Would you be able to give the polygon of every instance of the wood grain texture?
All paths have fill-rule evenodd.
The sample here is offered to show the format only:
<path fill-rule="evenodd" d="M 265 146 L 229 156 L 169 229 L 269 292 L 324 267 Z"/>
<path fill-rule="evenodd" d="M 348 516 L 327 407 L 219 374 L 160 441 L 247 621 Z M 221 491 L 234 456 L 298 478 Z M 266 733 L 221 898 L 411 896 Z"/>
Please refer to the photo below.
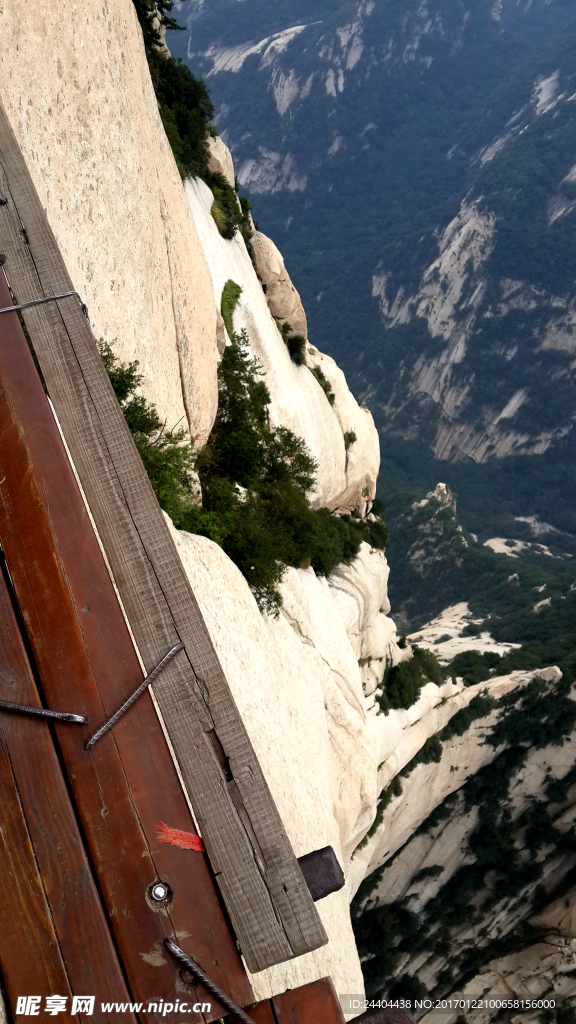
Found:
<path fill-rule="evenodd" d="M 345 1019 L 331 978 L 324 978 L 293 990 L 289 990 L 271 1000 L 275 1012 L 277 1024 L 325 1024 L 344 1024 Z"/>
<path fill-rule="evenodd" d="M 49 995 L 56 993 L 69 996 L 71 991 L 41 878 L 37 867 L 24 813 L 18 798 L 18 790 L 5 740 L 0 727 L 0 927 L 2 934 L 0 945 L 0 964 L 9 1001 L 14 1010 L 18 996 L 24 994 Z"/>
<path fill-rule="evenodd" d="M 82 707 L 91 722 L 83 729 L 63 725 L 59 730 L 62 752 L 95 867 L 135 1000 L 155 999 L 160 982 L 164 999 L 174 1000 L 180 990 L 178 972 L 161 945 L 165 936 L 185 937 L 192 953 L 236 1002 L 251 1002 L 252 990 L 236 948 L 204 855 L 176 849 L 159 842 L 155 826 L 166 819 L 191 832 L 196 829 L 150 696 L 148 692 L 89 756 L 83 746 L 95 723 L 105 719 L 142 680 L 142 672 L 72 470 L 16 315 L 6 313 L 0 321 L 0 427 L 3 480 L 0 486 L 0 532 L 43 688 L 52 709 Z M 168 883 L 174 895 L 173 905 L 162 913 L 145 895 L 147 886 L 159 878 Z M 6 283 L 0 273 L 0 306 L 10 302 Z M 213 1001 L 215 1019 L 223 1010 Z M 108 992 L 102 999 L 123 998 Z M 199 1001 L 211 1001 L 206 994 L 199 994 Z"/>
<path fill-rule="evenodd" d="M 275 1019 L 270 1001 L 266 999 L 253 1006 L 246 1008 L 247 1015 L 251 1018 L 254 1024 L 277 1024 Z"/>
<path fill-rule="evenodd" d="M 26 310 L 24 316 L 38 358 L 146 668 L 149 672 L 173 644 L 183 641 L 186 650 L 171 662 L 154 688 L 218 883 L 250 970 L 256 971 L 324 945 L 327 939 L 229 688 L 167 527 L 112 390 L 87 323 L 75 297 Z M 7 255 L 6 273 L 19 302 L 73 289 L 72 285 L 4 111 L 0 110 L 0 190 L 10 201 L 0 208 L 0 249 Z"/>
<path fill-rule="evenodd" d="M 0 871 L 0 960 L 14 1011 L 15 996 L 25 994 L 99 994 L 102 1000 L 128 1001 L 129 997 L 79 831 L 47 722 L 0 711 L 1 838 Z M 36 707 L 42 707 L 4 579 L 0 572 L 0 699 Z M 111 1014 L 101 1014 L 99 1002 L 94 1013 L 94 1021 L 111 1021 Z M 134 1014 L 113 1014 L 128 1024 Z"/>
<path fill-rule="evenodd" d="M 345 1019 L 331 978 L 323 978 L 295 989 L 290 989 L 270 999 L 264 1000 L 252 1007 L 248 1007 L 247 1012 L 255 1024 L 343 1024 Z"/>

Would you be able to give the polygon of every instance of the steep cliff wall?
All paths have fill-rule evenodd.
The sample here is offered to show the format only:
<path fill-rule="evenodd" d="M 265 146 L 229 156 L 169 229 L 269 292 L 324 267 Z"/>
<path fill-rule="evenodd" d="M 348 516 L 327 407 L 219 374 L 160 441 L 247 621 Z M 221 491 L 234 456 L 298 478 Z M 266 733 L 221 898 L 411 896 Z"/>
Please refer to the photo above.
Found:
<path fill-rule="evenodd" d="M 225 281 L 232 280 L 243 288 L 234 315 L 234 330 L 246 329 L 251 350 L 262 365 L 272 400 L 270 410 L 271 422 L 275 425 L 282 424 L 304 438 L 319 465 L 315 503 L 333 508 L 356 509 L 362 516 L 374 495 L 379 464 L 379 443 L 371 414 L 356 401 L 349 390 L 343 373 L 332 359 L 318 352 L 310 341 L 306 354 L 307 364 L 298 366 L 292 361 L 267 302 L 268 296 L 256 274 L 242 238 L 238 233 L 233 240 L 223 239 L 210 213 L 213 199 L 210 189 L 199 179 L 187 180 L 184 188 L 212 277 L 215 300 L 219 308 Z M 291 282 L 284 268 L 280 266 L 273 244 L 258 232 L 256 238 L 257 264 L 263 278 L 279 277 L 282 270 L 286 293 L 292 294 Z M 331 386 L 336 399 L 331 403 L 309 368 L 320 366 Z M 299 300 L 293 299 L 285 310 L 274 306 L 275 313 L 283 312 L 287 322 L 291 311 L 298 308 Z M 305 315 L 303 311 L 293 319 L 294 327 L 305 331 Z M 345 433 L 354 433 L 358 441 L 347 447 L 345 441 Z"/>
<path fill-rule="evenodd" d="M 0 5 L 0 96 L 8 114 L 76 288 L 87 305 L 95 337 L 109 343 L 121 360 L 138 359 L 145 377 L 143 389 L 170 428 L 179 421 L 196 434 L 209 431 L 216 411 L 216 312 L 208 270 L 159 114 L 132 0 L 116 0 L 83 7 L 68 0 L 60 4 L 4 2 Z"/>
<path fill-rule="evenodd" d="M 246 326 L 255 352 L 263 364 L 273 397 L 272 417 L 304 437 L 320 464 L 318 504 L 363 508 L 374 495 L 379 456 L 377 440 L 371 417 L 349 394 L 343 375 L 328 357 L 314 356 L 326 369 L 337 396 L 333 409 L 310 371 L 291 364 L 240 238 L 228 242 L 221 238 L 210 214 L 212 195 L 200 181 L 187 182 L 188 204 L 158 112 L 132 1 L 126 0 L 81 12 L 71 4 L 57 10 L 30 4 L 24 9 L 8 0 L 0 10 L 0 26 L 5 44 L 0 59 L 1 95 L 77 289 L 88 306 L 95 336 L 110 343 L 119 359 L 139 359 L 144 377 L 143 392 L 154 401 L 169 427 L 183 421 L 202 441 L 209 433 L 216 410 L 216 317 L 224 281 L 230 277 L 244 287 L 237 326 Z M 343 432 L 355 432 L 361 443 L 346 453 Z M 232 174 L 230 156 L 221 142 L 227 173 Z"/>

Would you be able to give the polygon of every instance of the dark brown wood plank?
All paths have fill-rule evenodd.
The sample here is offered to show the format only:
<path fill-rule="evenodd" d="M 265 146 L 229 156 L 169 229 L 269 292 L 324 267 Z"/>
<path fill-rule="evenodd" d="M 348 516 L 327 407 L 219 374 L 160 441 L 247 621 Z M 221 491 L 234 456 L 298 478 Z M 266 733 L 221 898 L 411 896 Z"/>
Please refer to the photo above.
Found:
<path fill-rule="evenodd" d="M 77 708 L 91 719 L 86 728 L 58 726 L 61 748 L 116 937 L 136 1002 L 156 998 L 160 984 L 164 1000 L 175 1001 L 181 991 L 177 968 L 161 945 L 166 934 L 182 941 L 212 977 L 238 1004 L 252 1001 L 253 993 L 221 907 L 205 855 L 160 843 L 155 828 L 162 821 L 191 833 L 196 829 L 149 693 L 145 693 L 126 717 L 87 755 L 83 748 L 88 735 L 122 703 L 142 679 L 142 672 L 55 422 L 15 313 L 0 318 L 0 435 L 3 439 L 0 532 L 44 691 L 52 708 Z M 174 895 L 173 907 L 161 913 L 146 897 L 146 888 L 159 878 L 168 883 Z M 199 989 L 198 1000 L 213 1003 L 213 1020 L 222 1015 L 222 1008 Z M 0 272 L 0 307 L 10 303 L 8 288 Z"/>
<path fill-rule="evenodd" d="M 344 1024 L 345 1019 L 331 978 L 324 978 L 309 984 L 273 997 L 272 1002 L 276 1016 L 277 1024 L 325 1024 Z"/>
<path fill-rule="evenodd" d="M 100 1000 L 130 1000 L 89 866 L 47 722 L 0 710 L 0 743 L 2 765 L 2 823 L 3 864 L 0 868 L 0 961 L 10 994 L 66 995 L 70 989 L 76 994 L 99 995 L 93 1019 L 110 1020 L 112 1015 L 100 1013 Z M 42 707 L 4 579 L 0 572 L 0 700 L 36 707 Z M 43 978 L 42 961 L 44 953 L 50 951 L 58 969 L 44 979 L 49 988 L 39 989 L 35 982 Z M 14 823 L 17 813 L 13 810 L 11 824 L 6 822 L 10 804 L 18 801 L 26 826 Z M 134 1019 L 133 1013 L 113 1014 L 126 1022 Z M 0 451 L 5 455 L 7 439 L 4 434 Z M 23 882 L 17 883 L 17 870 L 23 873 Z M 16 792 L 10 796 L 11 784 Z M 51 916 L 47 925 L 46 912 Z"/>
<path fill-rule="evenodd" d="M 169 532 L 119 408 L 76 298 L 29 309 L 24 314 L 40 364 L 109 560 L 132 628 L 148 672 L 178 639 L 185 643 L 186 652 L 173 659 L 154 689 L 203 835 L 213 868 L 250 970 L 256 971 L 323 945 L 327 939 L 234 701 Z M 72 285 L 3 109 L 0 113 L 0 189 L 10 201 L 0 208 L 0 246 L 7 256 L 6 272 L 19 302 L 72 289 Z"/>
<path fill-rule="evenodd" d="M 5 740 L 0 723 L 0 965 L 11 1008 L 15 1010 L 18 996 L 25 994 L 45 996 L 55 994 L 70 996 L 71 991 L 41 878 L 36 862 Z"/>
<path fill-rule="evenodd" d="M 288 990 L 283 993 L 262 1001 L 255 1006 L 247 1008 L 247 1012 L 255 1024 L 343 1024 L 345 1019 L 331 978 L 324 978 L 295 989 Z"/>
<path fill-rule="evenodd" d="M 246 1009 L 247 1014 L 252 1020 L 254 1024 L 277 1024 L 273 1012 L 271 1005 L 270 1000 L 266 999 L 253 1006 Z M 228 1019 L 225 1023 L 228 1024 Z"/>

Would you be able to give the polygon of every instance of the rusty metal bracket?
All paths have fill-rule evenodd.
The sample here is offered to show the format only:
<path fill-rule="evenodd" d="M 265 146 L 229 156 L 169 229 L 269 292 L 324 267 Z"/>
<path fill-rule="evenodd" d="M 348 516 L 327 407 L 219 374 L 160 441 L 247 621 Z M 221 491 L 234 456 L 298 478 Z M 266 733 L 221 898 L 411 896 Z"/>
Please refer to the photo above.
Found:
<path fill-rule="evenodd" d="M 21 705 L 0 700 L 0 711 L 5 711 L 30 715 L 66 723 L 84 724 L 89 720 L 85 717 L 69 713 L 52 711 L 47 709 Z"/>
<path fill-rule="evenodd" d="M 243 1024 L 254 1024 L 253 1020 L 245 1014 L 243 1010 L 238 1006 L 209 978 L 198 964 L 193 960 L 178 946 L 170 939 L 166 937 L 164 944 L 166 948 L 193 976 L 200 983 L 232 1014 Z"/>
<path fill-rule="evenodd" d="M 177 652 L 184 648 L 184 643 L 179 643 L 171 649 L 111 718 L 89 739 L 85 746 L 86 751 L 91 751 L 100 738 L 115 725 L 120 718 L 125 714 L 143 692 L 154 680 Z"/>

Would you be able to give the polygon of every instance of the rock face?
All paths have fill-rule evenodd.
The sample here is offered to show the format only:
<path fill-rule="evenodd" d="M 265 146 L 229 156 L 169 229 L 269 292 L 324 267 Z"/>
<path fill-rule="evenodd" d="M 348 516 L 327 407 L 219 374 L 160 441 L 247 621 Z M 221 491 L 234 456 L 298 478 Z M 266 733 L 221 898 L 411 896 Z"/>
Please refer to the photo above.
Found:
<path fill-rule="evenodd" d="M 209 139 L 210 160 L 208 165 L 211 172 L 222 174 L 231 186 L 234 187 L 235 183 L 234 167 L 232 157 L 228 148 L 220 137 L 218 136 Z"/>
<path fill-rule="evenodd" d="M 576 858 L 572 840 L 576 809 L 576 789 L 572 746 L 576 736 L 568 722 L 563 734 L 557 725 L 535 734 L 539 739 L 518 744 L 518 723 L 545 721 L 559 698 L 560 669 L 550 667 L 539 672 L 519 672 L 472 687 L 454 697 L 450 714 L 447 704 L 435 710 L 436 726 L 421 718 L 419 748 L 426 733 L 441 739 L 435 755 L 406 772 L 406 733 L 384 765 L 385 779 L 400 773 L 401 788 L 386 805 L 380 827 L 360 856 L 372 847 L 372 865 L 381 864 L 366 880 L 357 896 L 357 927 L 372 989 L 386 992 L 397 978 L 400 987 L 413 977 L 430 993 L 442 996 L 460 992 L 470 996 L 545 996 L 576 993 L 573 976 L 575 958 L 573 874 Z M 452 729 L 438 731 L 460 701 L 470 710 L 468 720 L 460 714 Z M 499 705 L 478 707 L 478 698 L 499 699 Z M 371 932 L 379 919 L 380 947 L 376 948 Z M 388 943 L 388 955 L 382 959 L 382 939 Z"/>
<path fill-rule="evenodd" d="M 440 664 L 448 664 L 455 656 L 464 651 L 491 652 L 503 656 L 521 645 L 512 643 L 498 643 L 493 639 L 488 631 L 484 631 L 473 637 L 465 635 L 464 629 L 472 623 L 478 624 L 483 620 L 475 620 L 466 601 L 459 603 L 443 610 L 437 618 L 431 621 L 409 636 L 408 641 L 434 653 Z"/>
<path fill-rule="evenodd" d="M 464 992 L 489 998 L 561 999 L 576 995 L 576 890 L 571 889 L 566 894 L 550 903 L 528 921 L 533 929 L 542 933 L 542 940 L 522 950 L 489 962 L 475 978 L 466 985 Z M 538 1012 L 525 1011 L 514 1015 L 515 1024 L 527 1024 L 538 1020 Z M 489 1014 L 481 1014 L 482 1024 L 486 1024 L 491 1019 Z"/>
<path fill-rule="evenodd" d="M 458 737 L 444 747 L 440 765 L 434 762 L 416 767 L 402 784 L 402 793 L 391 800 L 384 812 L 382 823 L 366 845 L 355 852 L 350 873 L 350 883 L 352 896 L 363 880 L 387 862 L 411 837 L 436 806 L 452 793 L 460 789 L 464 782 L 495 757 L 494 748 L 482 744 L 486 729 L 496 720 L 494 715 L 483 718 L 479 724 L 472 725 L 463 738 Z M 534 673 L 515 672 L 510 675 L 465 688 L 461 681 L 440 686 L 430 682 L 422 688 L 420 699 L 408 710 L 390 711 L 388 716 L 376 715 L 371 720 L 372 742 L 376 748 L 379 760 L 378 789 L 382 792 L 420 750 L 428 739 L 437 735 L 456 713 L 467 707 L 474 698 L 485 691 L 496 699 L 532 680 Z M 387 873 L 383 891 L 389 892 L 390 879 Z"/>
<path fill-rule="evenodd" d="M 375 814 L 377 762 L 368 727 L 367 706 L 372 702 L 364 697 L 359 658 L 372 655 L 395 664 L 403 655 L 395 643 L 395 627 L 379 608 L 386 607 L 387 564 L 384 555 L 363 544 L 359 555 L 349 567 L 326 580 L 317 577 L 312 570 L 289 569 L 281 586 L 283 605 L 278 619 L 262 616 L 244 578 L 219 547 L 206 538 L 172 530 L 175 541 L 201 607 L 227 677 L 258 754 L 297 856 L 331 844 L 346 871 L 350 854 Z M 263 972 L 251 979 L 259 998 L 331 974 L 338 991 L 363 992 L 363 979 L 352 933 L 346 889 L 317 904 L 331 941 L 325 948 Z"/>
<path fill-rule="evenodd" d="M 317 487 L 313 497 L 315 505 L 338 509 L 354 510 L 364 515 L 374 497 L 379 466 L 379 443 L 371 414 L 358 404 L 350 392 L 343 373 L 332 359 L 309 347 L 306 356 L 309 365 L 296 365 L 291 359 L 268 305 L 268 296 L 257 277 L 242 237 L 238 233 L 231 241 L 222 238 L 211 215 L 212 192 L 200 179 L 186 180 L 185 191 L 212 277 L 214 298 L 219 308 L 224 285 L 230 278 L 243 288 L 234 313 L 234 327 L 236 331 L 246 330 L 251 350 L 262 366 L 271 396 L 270 419 L 274 425 L 283 425 L 303 437 L 318 463 Z M 296 294 L 284 269 L 282 258 L 269 240 L 259 242 L 256 234 L 256 246 L 259 253 L 258 271 L 262 279 L 282 281 L 287 295 Z M 310 368 L 320 366 L 328 380 L 335 398 L 331 403 Z M 346 436 L 353 433 L 358 440 L 347 447 Z"/>
<path fill-rule="evenodd" d="M 67 0 L 57 6 L 8 0 L 0 5 L 0 32 L 3 42 L 0 58 L 0 94 L 76 289 L 87 304 L 96 339 L 107 341 L 121 360 L 139 359 L 144 379 L 142 391 L 155 402 L 166 425 L 188 425 L 192 434 L 208 434 L 216 411 L 216 312 L 209 275 L 172 153 L 160 119 L 132 0 L 119 0 L 86 8 Z"/>
<path fill-rule="evenodd" d="M 576 968 L 576 942 L 573 936 L 567 939 L 552 933 L 542 941 L 521 951 L 491 962 L 463 990 L 463 997 L 471 996 L 491 1000 L 515 999 L 520 1000 L 551 1000 L 558 1006 L 562 997 L 573 996 L 576 992 L 576 985 L 573 974 Z M 515 1012 L 513 1019 L 516 1024 L 526 1024 L 540 1021 L 542 1011 Z M 485 1024 L 494 1019 L 494 1012 L 474 1015 L 481 1023 Z M 434 1015 L 428 1014 L 421 1018 L 429 1024 Z M 448 1014 L 446 1021 L 451 1024 L 458 1018 Z"/>
<path fill-rule="evenodd" d="M 382 318 L 388 330 L 425 322 L 430 339 L 439 339 L 418 355 L 409 371 L 409 384 L 397 382 L 383 404 L 389 432 L 399 432 L 396 424 L 412 417 L 422 428 L 434 430 L 433 450 L 436 458 L 457 461 L 467 458 L 480 463 L 510 455 L 540 454 L 570 429 L 564 419 L 552 430 L 520 429 L 518 413 L 532 397 L 529 386 L 518 386 L 519 376 L 498 372 L 497 377 L 511 376 L 504 386 L 492 388 L 492 401 L 485 402 L 471 415 L 470 406 L 479 404 L 474 394 L 475 335 L 487 336 L 487 320 L 516 322 L 518 315 L 541 333 L 541 348 L 572 353 L 571 335 L 574 312 L 567 302 L 505 277 L 495 286 L 490 279 L 490 260 L 498 237 L 495 213 L 465 199 L 458 215 L 448 224 L 438 242 L 439 255 L 426 269 L 417 288 L 407 295 L 403 285 L 395 291 L 390 289 L 390 274 L 383 268 L 374 275 L 372 294 L 379 301 Z M 513 364 L 523 350 L 522 342 L 512 338 L 506 350 L 498 341 L 493 355 Z M 495 336 L 500 337 L 498 323 L 489 325 Z"/>
<path fill-rule="evenodd" d="M 405 579 L 397 575 L 392 587 L 395 620 L 402 631 L 413 633 L 414 629 L 449 611 L 446 607 L 461 590 L 459 582 L 463 570 L 465 557 L 469 544 L 475 543 L 472 534 L 465 535 L 456 513 L 456 501 L 448 486 L 440 482 L 434 491 L 430 491 L 423 499 L 412 503 L 395 523 L 393 538 L 396 558 Z"/>
<path fill-rule="evenodd" d="M 256 270 L 264 289 L 269 309 L 275 319 L 289 324 L 294 333 L 307 339 L 307 321 L 300 297 L 293 285 L 284 265 L 284 260 L 274 243 L 261 232 L 256 231 L 251 241 Z"/>

